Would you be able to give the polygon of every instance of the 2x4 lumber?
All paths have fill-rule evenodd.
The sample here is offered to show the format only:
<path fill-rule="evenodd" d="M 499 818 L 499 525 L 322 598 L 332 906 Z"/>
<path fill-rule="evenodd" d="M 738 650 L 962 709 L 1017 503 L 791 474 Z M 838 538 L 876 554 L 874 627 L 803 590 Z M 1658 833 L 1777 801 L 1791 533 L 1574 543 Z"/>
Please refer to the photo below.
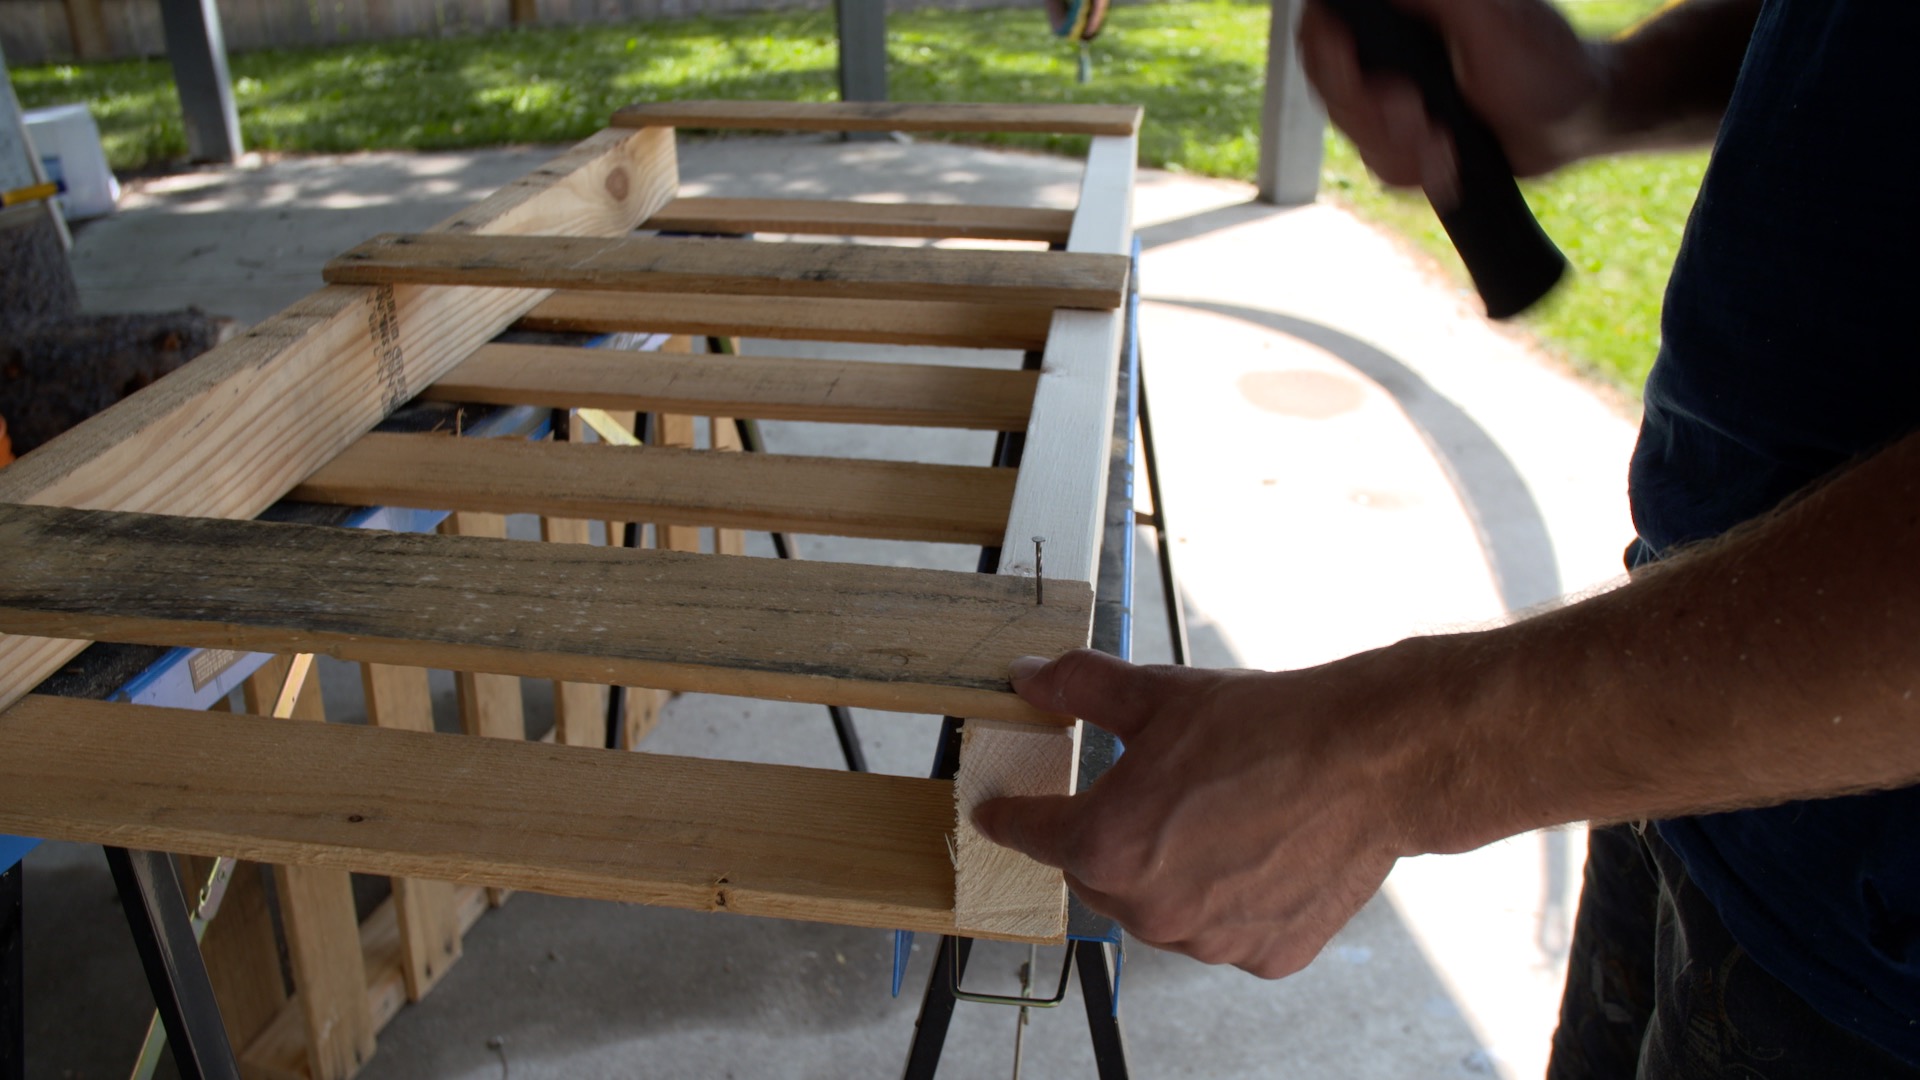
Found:
<path fill-rule="evenodd" d="M 559 346 L 493 344 L 483 347 L 424 392 L 428 400 L 483 404 L 678 412 L 763 419 L 1017 431 L 1026 429 L 1038 373 L 1032 371 L 887 362 L 709 354 L 689 356 L 654 353 L 637 354 Z"/>
<path fill-rule="evenodd" d="M 554 740 L 563 745 L 601 747 L 606 744 L 606 715 L 608 688 L 598 684 L 555 679 L 554 684 Z M 541 518 L 541 537 L 544 542 L 591 544 L 591 523 L 585 519 L 550 517 Z"/>
<path fill-rule="evenodd" d="M 419 1001 L 463 954 L 455 888 L 452 883 L 395 877 L 391 882 L 399 945 L 399 959 L 408 1001 Z M 379 727 L 430 733 L 434 730 L 429 674 L 425 669 L 377 664 L 361 665 L 364 700 L 368 721 Z"/>
<path fill-rule="evenodd" d="M 308 1072 L 317 1080 L 345 1080 L 357 1073 L 374 1052 L 376 1028 L 365 992 L 367 978 L 350 875 L 345 870 L 275 862 L 273 870 L 294 990 L 304 1028 Z M 326 726 L 319 678 L 309 675 L 298 692 L 289 721 L 262 717 L 249 721 L 270 731 Z M 250 713 L 271 713 L 290 668 L 289 658 L 277 657 L 243 683 L 243 698 Z M 182 777 L 174 778 L 183 784 L 195 781 Z"/>
<path fill-rule="evenodd" d="M 690 238 L 514 237 L 430 234 L 382 234 L 327 262 L 322 274 L 329 283 L 357 285 L 424 285 L 537 288 L 634 293 L 660 292 L 810 299 L 909 300 L 1028 304 L 1059 308 L 1111 309 L 1123 301 L 1128 269 L 1126 257 L 1093 253 L 966 249 Z"/>
<path fill-rule="evenodd" d="M 247 1047 L 277 1016 L 287 1002 L 278 938 L 264 877 L 266 869 L 256 863 L 241 861 L 234 866 L 217 917 L 208 922 L 200 946 L 231 1047 Z M 182 857 L 189 869 L 184 881 L 190 899 L 212 871 L 214 858 Z M 220 712 L 232 711 L 228 700 L 223 699 L 211 707 Z"/>
<path fill-rule="evenodd" d="M 217 917 L 207 924 L 201 949 L 230 1046 L 247 1046 L 277 1015 L 287 998 L 279 957 L 279 946 L 260 864 L 242 861 L 235 865 Z M 210 858 L 187 858 L 192 873 L 186 879 L 190 897 L 205 882 L 215 860 Z"/>
<path fill-rule="evenodd" d="M 249 858 L 387 875 L 492 884 L 553 894 L 877 927 L 944 931 L 952 928 L 953 881 L 946 840 L 951 817 L 951 784 L 926 779 L 446 736 L 341 724 L 273 724 L 214 714 L 33 695 L 0 717 L 0 829 L 21 834 L 202 853 L 228 850 Z"/>
<path fill-rule="evenodd" d="M 0 471 L 0 501 L 218 517 L 252 517 L 539 301 L 543 291 L 400 286 L 385 288 L 329 286 L 209 352 L 154 385 L 95 416 Z M 678 185 L 672 131 L 608 131 L 590 138 L 548 165 L 441 224 L 448 231 L 490 234 L 619 235 L 669 201 Z M 84 646 L 74 641 L 0 639 L 0 709 L 20 698 Z"/>
<path fill-rule="evenodd" d="M 640 447 L 502 439 L 461 439 L 442 435 L 374 433 L 363 437 L 293 491 L 296 499 L 350 505 L 386 505 L 493 512 L 474 519 L 508 513 L 650 521 L 663 530 L 661 548 L 698 551 L 698 527 L 715 525 L 773 531 L 979 545 L 997 543 L 1005 528 L 1016 481 L 1013 469 L 768 454 L 727 454 L 658 444 Z M 693 418 L 668 415 L 652 424 L 653 438 L 692 443 Z"/>
<path fill-rule="evenodd" d="M 316 652 L 356 661 L 610 683 L 911 712 L 975 716 L 1057 725 L 1065 720 L 1036 710 L 1011 693 L 1004 665 L 1021 654 L 1055 655 L 1086 643 L 1093 593 L 1085 582 L 1059 582 L 1036 605 L 1031 582 L 1010 577 L 917 569 L 717 556 L 27 506 L 0 506 L 0 632 L 278 652 Z"/>
<path fill-rule="evenodd" d="M 689 461 L 700 461 L 702 457 L 690 453 L 696 446 L 695 418 L 684 413 L 656 412 L 651 416 L 647 432 L 646 445 L 657 448 L 668 448 L 684 452 L 674 456 Z M 667 516 L 652 514 L 657 547 L 672 551 L 699 552 L 701 544 L 699 522 L 686 523 Z M 670 354 L 692 354 L 692 340 L 683 335 L 670 338 L 659 351 Z M 754 493 L 749 493 L 743 501 L 751 501 Z M 651 460 L 660 461 L 660 455 L 654 454 Z"/>
<path fill-rule="evenodd" d="M 383 1030 L 409 998 L 403 978 L 398 905 L 391 898 L 377 906 L 359 926 L 359 943 L 367 975 L 366 997 L 375 1028 Z M 298 999 L 288 1002 L 254 1041 L 243 1046 L 240 1062 L 243 1078 L 250 1080 L 310 1080 L 312 1075 L 308 1067 Z M 487 909 L 484 889 L 469 886 L 456 889 L 457 932 L 464 935 Z"/>
<path fill-rule="evenodd" d="M 1140 106 L 1096 104 L 1078 105 L 848 102 L 818 103 L 699 100 L 632 104 L 616 111 L 612 123 L 624 127 L 672 126 L 693 128 L 801 131 L 998 132 L 1026 132 L 1092 135 L 1131 135 L 1137 132 L 1142 114 Z"/>
<path fill-rule="evenodd" d="M 1049 577 L 1091 584 L 1097 569 L 1124 312 L 1063 311 L 1054 314 L 999 569 L 1001 575 L 1032 575 L 1038 570 L 1032 537 L 1044 537 L 1043 562 Z M 963 931 L 1038 935 L 1064 931 L 1066 892 L 1061 872 L 987 840 L 972 825 L 972 812 L 984 799 L 1008 795 L 1071 795 L 1079 756 L 1079 725 L 1056 735 L 976 717 L 967 721 L 956 784 L 956 922 Z M 1135 138 L 1094 138 L 1088 155 L 1069 249 L 1117 254 L 1130 251 Z"/>
<path fill-rule="evenodd" d="M 807 300 L 784 297 L 751 297 L 661 293 L 624 295 L 569 290 L 556 292 L 529 311 L 519 325 L 525 329 L 593 333 L 638 332 L 992 349 L 1038 349 L 1044 347 L 1053 314 L 1050 308 L 1025 304 L 998 305 L 931 301 L 851 300 Z"/>
<path fill-rule="evenodd" d="M 520 679 L 514 675 L 460 670 L 454 672 L 455 696 L 463 730 L 469 736 L 518 740 L 525 738 L 525 720 Z M 457 511 L 442 522 L 438 531 L 444 535 L 507 540 L 506 518 L 503 514 Z M 488 891 L 489 904 L 494 907 L 502 906 L 510 896 L 507 890 L 490 887 Z M 389 501 L 374 499 L 365 502 L 375 505 Z"/>
<path fill-rule="evenodd" d="M 804 235 L 1024 241 L 1065 245 L 1071 228 L 1074 212 L 1065 209 L 954 204 L 906 204 L 794 199 L 684 197 L 675 199 L 647 220 L 642 227 L 667 232 L 730 234 L 776 233 Z"/>

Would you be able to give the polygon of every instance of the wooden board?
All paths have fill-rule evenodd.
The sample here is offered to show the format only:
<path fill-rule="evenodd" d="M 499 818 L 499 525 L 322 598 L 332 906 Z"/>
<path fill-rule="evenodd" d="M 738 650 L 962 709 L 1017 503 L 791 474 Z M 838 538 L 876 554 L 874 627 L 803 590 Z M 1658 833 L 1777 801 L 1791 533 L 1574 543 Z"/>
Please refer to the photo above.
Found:
<path fill-rule="evenodd" d="M 344 659 L 1055 724 L 1063 719 L 1037 711 L 1011 693 L 1004 667 L 1022 654 L 1055 655 L 1086 642 L 1093 592 L 1085 582 L 1059 582 L 1047 589 L 1045 606 L 1034 604 L 1031 583 L 1009 577 L 917 569 L 708 556 L 471 538 L 18 506 L 0 508 L 0 631 L 142 643 L 325 653 Z"/>
<path fill-rule="evenodd" d="M 711 354 L 693 356 L 551 346 L 498 344 L 485 346 L 425 391 L 427 400 L 486 404 L 674 412 L 787 420 L 1017 431 L 1026 429 L 1038 372 L 908 363 Z"/>
<path fill-rule="evenodd" d="M 1123 301 L 1128 270 L 1126 256 L 1091 253 L 960 249 L 790 242 L 766 243 L 740 239 L 489 236 L 430 234 L 381 234 L 328 262 L 322 273 L 333 284 L 477 286 L 818 299 L 946 301 L 1112 310 Z"/>
<path fill-rule="evenodd" d="M 317 1080 L 345 1080 L 357 1072 L 375 1050 L 375 1027 L 364 991 L 366 976 L 350 875 L 342 869 L 275 863 L 273 872 L 289 966 L 304 1030 L 308 1072 Z M 292 709 L 292 722 L 269 717 L 222 718 L 261 727 L 269 733 L 325 727 L 325 711 L 318 674 L 309 673 Z M 271 714 L 287 677 L 288 658 L 280 656 L 243 683 L 243 696 L 249 713 Z M 185 784 L 192 780 L 163 773 L 164 777 Z"/>
<path fill-rule="evenodd" d="M 1048 595 L 1064 581 L 1089 584 L 1095 579 L 1105 504 L 1107 469 L 1124 312 L 1059 311 L 1054 314 L 999 569 L 1001 575 L 1032 576 L 1037 570 L 1033 537 L 1042 536 Z M 1041 928 L 1065 928 L 1064 889 L 1060 872 L 985 841 L 971 826 L 972 811 L 983 799 L 1000 795 L 1071 794 L 1079 752 L 1078 725 L 1063 737 L 1042 738 L 979 718 L 969 720 L 956 785 L 956 923 L 968 932 L 1038 933 Z M 1095 138 L 1089 153 L 1069 249 L 1117 253 L 1131 250 L 1131 203 L 1136 147 L 1134 138 Z"/>
<path fill-rule="evenodd" d="M 399 959 L 408 1001 L 420 1001 L 463 953 L 455 887 L 451 883 L 394 877 L 391 881 L 397 929 Z M 431 733 L 434 729 L 429 675 L 425 669 L 368 663 L 361 668 L 365 706 L 369 722 L 380 727 Z"/>
<path fill-rule="evenodd" d="M 686 197 L 674 199 L 641 226 L 666 232 L 748 235 L 754 233 L 944 239 L 970 239 L 1024 241 L 1065 245 L 1074 213 L 1063 209 L 949 204 L 908 204 L 790 199 Z"/>
<path fill-rule="evenodd" d="M 367 975 L 366 998 L 375 1027 L 382 1030 L 408 999 L 403 977 L 398 908 L 391 898 L 376 907 L 360 925 L 360 947 Z M 305 1048 L 305 1038 L 298 999 L 289 1002 L 252 1043 L 238 1045 L 242 1080 L 310 1080 Z M 469 886 L 456 889 L 457 929 L 463 935 L 487 909 L 484 889 Z"/>
<path fill-rule="evenodd" d="M 1014 469 L 764 454 L 722 454 L 669 446 L 619 447 L 598 444 L 375 433 L 364 437 L 293 490 L 295 499 L 358 506 L 396 506 L 507 513 L 649 521 L 668 529 L 720 525 L 774 531 L 980 545 L 997 543 L 1005 529 L 1015 483 Z M 654 437 L 692 443 L 694 418 L 670 415 L 652 425 Z M 669 550 L 698 551 L 698 536 L 660 544 Z M 502 528 L 466 535 L 505 535 Z"/>
<path fill-rule="evenodd" d="M 996 104 L 848 102 L 822 103 L 698 100 L 674 102 L 651 102 L 623 107 L 614 114 L 613 124 L 626 127 L 667 126 L 696 128 L 802 131 L 1027 132 L 1096 135 L 1130 135 L 1137 131 L 1143 111 L 1139 106 L 1115 105 Z"/>
<path fill-rule="evenodd" d="M 920 301 L 834 300 L 670 294 L 614 295 L 561 290 L 535 306 L 518 324 L 524 329 L 597 333 L 641 332 L 991 349 L 1043 349 L 1054 312 L 1045 307 Z"/>
<path fill-rule="evenodd" d="M 194 853 L 230 851 L 248 858 L 388 875 L 491 884 L 561 895 L 879 927 L 940 931 L 952 928 L 953 879 L 946 840 L 952 813 L 952 784 L 924 779 L 444 736 L 352 725 L 271 723 L 222 715 L 33 695 L 0 717 L 0 831 L 85 842 L 104 842 Z"/>
<path fill-rule="evenodd" d="M 1045 938 L 1064 933 L 1067 893 L 1062 872 L 986 839 L 971 823 L 971 810 L 989 799 L 1012 795 L 1063 794 L 1074 792 L 1079 741 L 1072 729 L 1041 729 L 1033 726 L 972 719 L 964 724 L 960 771 L 955 786 L 956 806 L 964 809 L 955 833 L 956 921 L 965 932 Z"/>
<path fill-rule="evenodd" d="M 554 739 L 562 745 L 602 747 L 606 744 L 606 717 L 609 687 L 596 684 L 554 679 Z M 591 522 L 582 519 L 543 517 L 541 521 L 542 540 L 551 543 L 591 544 Z"/>
<path fill-rule="evenodd" d="M 331 286 L 316 293 L 0 470 L 0 501 L 154 511 L 214 517 L 252 517 L 542 298 L 539 290 L 482 290 L 403 286 L 384 288 Z M 542 169 L 442 224 L 447 232 L 618 235 L 650 215 L 672 197 L 678 180 L 671 131 L 598 134 Z M 83 647 L 78 642 L 0 639 L 0 708 L 18 699 Z"/>
<path fill-rule="evenodd" d="M 506 674 L 458 670 L 455 674 L 456 698 L 463 728 L 468 735 L 518 740 L 525 738 L 525 719 L 519 678 Z M 469 512 L 471 508 L 461 508 L 440 524 L 439 531 L 442 535 L 504 540 L 506 536 L 506 518 L 500 513 Z M 416 505 L 399 500 L 372 499 L 359 501 L 359 505 Z M 534 445 L 517 440 L 499 440 L 500 445 Z M 470 582 L 468 588 L 477 587 L 480 582 Z"/>

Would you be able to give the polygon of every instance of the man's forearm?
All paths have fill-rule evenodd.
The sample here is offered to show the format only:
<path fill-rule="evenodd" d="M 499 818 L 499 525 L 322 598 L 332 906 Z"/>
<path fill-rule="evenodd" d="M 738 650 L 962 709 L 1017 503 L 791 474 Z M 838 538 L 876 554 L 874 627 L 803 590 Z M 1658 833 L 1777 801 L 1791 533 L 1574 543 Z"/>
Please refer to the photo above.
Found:
<path fill-rule="evenodd" d="M 1607 90 L 1582 120 L 1579 156 L 1690 147 L 1712 141 L 1733 90 L 1761 5 L 1761 0 L 1685 0 L 1667 6 L 1615 38 L 1594 45 Z"/>
<path fill-rule="evenodd" d="M 1892 788 L 1920 780 L 1920 434 L 1848 470 L 1792 505 L 1728 537 L 1644 572 L 1620 589 L 1496 631 L 1404 643 L 1442 707 L 1442 721 L 1423 733 L 1424 754 L 1413 782 L 1416 805 L 1451 808 L 1415 843 L 1427 850 L 1461 850 L 1529 828 L 1577 820 L 1631 820 Z"/>

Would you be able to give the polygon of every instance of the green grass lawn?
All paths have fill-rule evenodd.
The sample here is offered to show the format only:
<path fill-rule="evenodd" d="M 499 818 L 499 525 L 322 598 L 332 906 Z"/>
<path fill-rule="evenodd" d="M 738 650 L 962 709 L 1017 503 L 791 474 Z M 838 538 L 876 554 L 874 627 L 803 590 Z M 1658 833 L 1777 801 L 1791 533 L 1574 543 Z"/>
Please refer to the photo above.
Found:
<path fill-rule="evenodd" d="M 780 13 L 732 18 L 513 31 L 476 36 L 251 53 L 230 58 L 244 139 L 253 150 L 335 152 L 380 148 L 435 149 L 574 140 L 595 131 L 615 107 L 637 100 L 683 98 L 831 100 L 837 92 L 834 23 L 828 13 Z M 891 95 L 901 101 L 1129 101 L 1146 105 L 1142 164 L 1244 180 L 1254 175 L 1269 9 L 1264 0 L 1200 0 L 1116 7 L 1095 49 L 1096 71 L 1090 86 L 1075 83 L 1075 51 L 1051 37 L 1037 6 L 980 12 L 900 11 L 889 16 Z M 1577 268 L 1577 278 L 1527 324 L 1573 362 L 1636 390 L 1656 347 L 1659 298 L 1705 156 L 1684 154 L 1587 165 L 1528 188 L 1529 200 Z M 115 169 L 144 170 L 184 156 L 185 144 L 168 67 L 163 60 L 14 68 L 14 87 L 26 107 L 74 101 L 90 103 Z M 1423 199 L 1381 191 L 1340 137 L 1329 135 L 1325 190 L 1405 234 L 1465 279 Z M 1578 22 L 1597 33 L 1615 29 L 1655 6 L 1658 0 L 1561 0 Z M 1010 136 L 996 141 L 1077 152 L 1074 140 Z"/>

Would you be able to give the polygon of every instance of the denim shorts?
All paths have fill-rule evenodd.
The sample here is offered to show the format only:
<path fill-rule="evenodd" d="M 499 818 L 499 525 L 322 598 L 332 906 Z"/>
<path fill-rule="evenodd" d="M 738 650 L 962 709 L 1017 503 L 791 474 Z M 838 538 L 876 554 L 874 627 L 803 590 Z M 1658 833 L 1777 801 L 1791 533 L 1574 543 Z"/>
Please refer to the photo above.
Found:
<path fill-rule="evenodd" d="M 1548 1080 L 1758 1080 L 1920 1078 L 1920 1071 L 1828 1020 L 1757 965 L 1733 939 L 1676 854 L 1646 825 L 1593 827 Z"/>

